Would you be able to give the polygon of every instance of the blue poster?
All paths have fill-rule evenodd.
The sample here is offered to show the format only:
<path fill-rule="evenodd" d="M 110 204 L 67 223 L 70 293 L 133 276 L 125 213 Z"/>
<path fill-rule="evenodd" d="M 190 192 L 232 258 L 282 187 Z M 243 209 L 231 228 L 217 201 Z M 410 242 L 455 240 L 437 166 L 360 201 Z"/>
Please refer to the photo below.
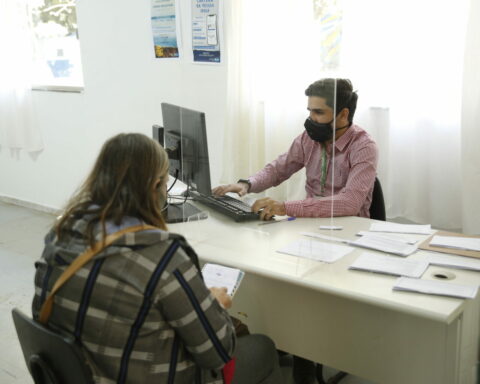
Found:
<path fill-rule="evenodd" d="M 152 0 L 151 4 L 151 20 L 154 46 L 155 56 L 157 58 L 177 58 L 179 54 L 177 39 L 176 19 L 175 0 Z"/>
<path fill-rule="evenodd" d="M 219 6 L 219 0 L 192 0 L 192 40 L 193 58 L 194 62 L 220 63 L 221 59 L 220 49 L 219 32 L 220 11 Z"/>

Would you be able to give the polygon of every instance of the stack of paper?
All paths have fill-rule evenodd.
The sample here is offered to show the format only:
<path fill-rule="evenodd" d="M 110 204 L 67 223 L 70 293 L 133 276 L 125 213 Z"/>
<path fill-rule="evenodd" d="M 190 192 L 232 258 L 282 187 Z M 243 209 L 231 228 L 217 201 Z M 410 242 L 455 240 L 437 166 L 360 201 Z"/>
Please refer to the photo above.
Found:
<path fill-rule="evenodd" d="M 428 294 L 436 295 L 449 296 L 463 298 L 475 298 L 478 290 L 478 286 L 474 286 L 454 284 L 447 282 L 436 281 L 410 278 L 406 277 L 401 277 L 396 282 L 393 288 L 395 290 L 399 290 L 417 292 Z"/>
<path fill-rule="evenodd" d="M 400 239 L 396 239 L 382 235 L 378 235 L 375 233 L 366 232 L 365 235 L 358 239 L 352 241 L 332 236 L 308 232 L 301 232 L 302 235 L 318 238 L 324 240 L 346 243 L 346 244 L 366 248 L 394 254 L 402 256 L 407 256 L 416 251 L 418 246 L 410 244 L 404 240 Z"/>
<path fill-rule="evenodd" d="M 369 230 L 373 232 L 386 232 L 401 233 L 420 234 L 429 235 L 435 232 L 431 229 L 431 225 L 418 225 L 402 224 L 387 222 L 381 222 L 377 223 L 372 223 Z"/>
<path fill-rule="evenodd" d="M 415 238 L 411 235 L 407 235 L 399 233 L 387 233 L 377 232 L 361 231 L 357 233 L 357 236 L 366 236 L 374 234 L 372 235 L 383 237 L 388 239 L 392 239 L 396 240 L 403 241 L 408 244 L 415 244 L 420 240 Z"/>
<path fill-rule="evenodd" d="M 459 237 L 455 236 L 433 236 L 432 240 L 430 241 L 430 245 L 433 246 L 441 247 L 458 249 L 474 251 L 480 251 L 480 238 Z"/>
<path fill-rule="evenodd" d="M 384 252 L 398 255 L 403 256 L 407 256 L 411 254 L 417 250 L 417 246 L 409 244 L 402 240 L 393 239 L 369 234 L 362 237 L 356 240 L 348 242 L 352 245 L 372 249 Z"/>
<path fill-rule="evenodd" d="M 405 276 L 417 278 L 421 277 L 428 267 L 428 262 L 426 261 L 411 260 L 401 259 L 397 257 L 379 255 L 365 252 L 361 254 L 349 268 L 351 269 L 363 270 L 401 276 Z"/>
<path fill-rule="evenodd" d="M 244 272 L 238 269 L 216 264 L 206 263 L 202 269 L 202 273 L 204 280 L 205 284 L 208 288 L 215 287 L 227 287 L 227 292 L 231 297 L 235 293 L 241 282 L 244 276 Z"/>
<path fill-rule="evenodd" d="M 298 240 L 276 251 L 277 252 L 306 258 L 329 263 L 332 263 L 338 260 L 353 250 L 351 247 L 341 245 L 331 244 L 308 240 Z"/>
<path fill-rule="evenodd" d="M 447 267 L 451 267 L 461 269 L 480 271 L 480 259 L 459 256 L 440 254 L 428 253 L 425 259 L 429 264 L 435 265 L 439 265 Z"/>

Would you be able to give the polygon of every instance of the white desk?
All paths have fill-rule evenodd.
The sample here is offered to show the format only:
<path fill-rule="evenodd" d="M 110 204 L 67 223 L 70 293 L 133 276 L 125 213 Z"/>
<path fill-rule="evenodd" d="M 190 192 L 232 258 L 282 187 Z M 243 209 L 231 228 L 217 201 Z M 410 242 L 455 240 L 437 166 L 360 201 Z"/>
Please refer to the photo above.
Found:
<path fill-rule="evenodd" d="M 391 291 L 396 277 L 351 270 L 347 268 L 363 250 L 356 249 L 336 263 L 328 264 L 278 253 L 277 249 L 297 239 L 308 239 L 298 233 L 307 231 L 330 234 L 318 229 L 319 225 L 330 225 L 330 219 L 304 219 L 261 226 L 257 222 L 237 223 L 210 210 L 210 217 L 206 220 L 170 225 L 170 231 L 183 234 L 198 253 L 202 262 L 213 262 L 243 269 L 247 274 L 235 297 L 231 313 L 247 323 L 251 331 L 269 335 L 280 349 L 382 384 L 436 384 L 475 383 L 478 355 L 480 298 L 473 300 L 463 300 L 405 292 Z M 332 231 L 333 236 L 354 239 L 356 232 L 369 229 L 370 220 L 356 217 L 334 218 L 334 223 L 345 228 L 341 231 Z M 449 269 L 456 277 L 454 282 L 480 284 L 480 273 Z M 430 267 L 421 278 L 434 280 L 434 274 L 446 268 Z M 418 258 L 423 257 L 420 252 L 409 257 Z"/>

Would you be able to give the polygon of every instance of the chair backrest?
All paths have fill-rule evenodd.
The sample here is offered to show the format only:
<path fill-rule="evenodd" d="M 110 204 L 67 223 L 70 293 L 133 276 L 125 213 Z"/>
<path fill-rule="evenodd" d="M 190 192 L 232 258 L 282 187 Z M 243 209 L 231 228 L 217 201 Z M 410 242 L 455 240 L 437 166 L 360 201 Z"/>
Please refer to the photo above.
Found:
<path fill-rule="evenodd" d="M 369 210 L 371 219 L 386 221 L 386 215 L 384 198 L 382 188 L 379 179 L 376 177 L 375 179 L 371 205 Z"/>
<path fill-rule="evenodd" d="M 92 373 L 80 346 L 76 343 L 73 337 L 54 332 L 46 327 L 30 318 L 16 308 L 12 310 L 12 315 L 17 333 L 27 366 L 34 380 L 34 384 L 94 384 Z"/>

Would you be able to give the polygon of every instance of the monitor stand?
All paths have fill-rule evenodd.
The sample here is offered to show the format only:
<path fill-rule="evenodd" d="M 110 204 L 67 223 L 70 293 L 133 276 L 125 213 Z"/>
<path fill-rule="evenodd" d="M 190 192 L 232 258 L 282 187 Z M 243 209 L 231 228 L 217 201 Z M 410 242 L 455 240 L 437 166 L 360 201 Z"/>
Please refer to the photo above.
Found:
<path fill-rule="evenodd" d="M 167 223 L 177 223 L 181 222 L 194 221 L 206 218 L 204 215 L 201 215 L 201 211 L 197 208 L 191 204 L 185 202 L 180 204 L 169 204 L 164 212 L 165 212 L 164 218 Z"/>

